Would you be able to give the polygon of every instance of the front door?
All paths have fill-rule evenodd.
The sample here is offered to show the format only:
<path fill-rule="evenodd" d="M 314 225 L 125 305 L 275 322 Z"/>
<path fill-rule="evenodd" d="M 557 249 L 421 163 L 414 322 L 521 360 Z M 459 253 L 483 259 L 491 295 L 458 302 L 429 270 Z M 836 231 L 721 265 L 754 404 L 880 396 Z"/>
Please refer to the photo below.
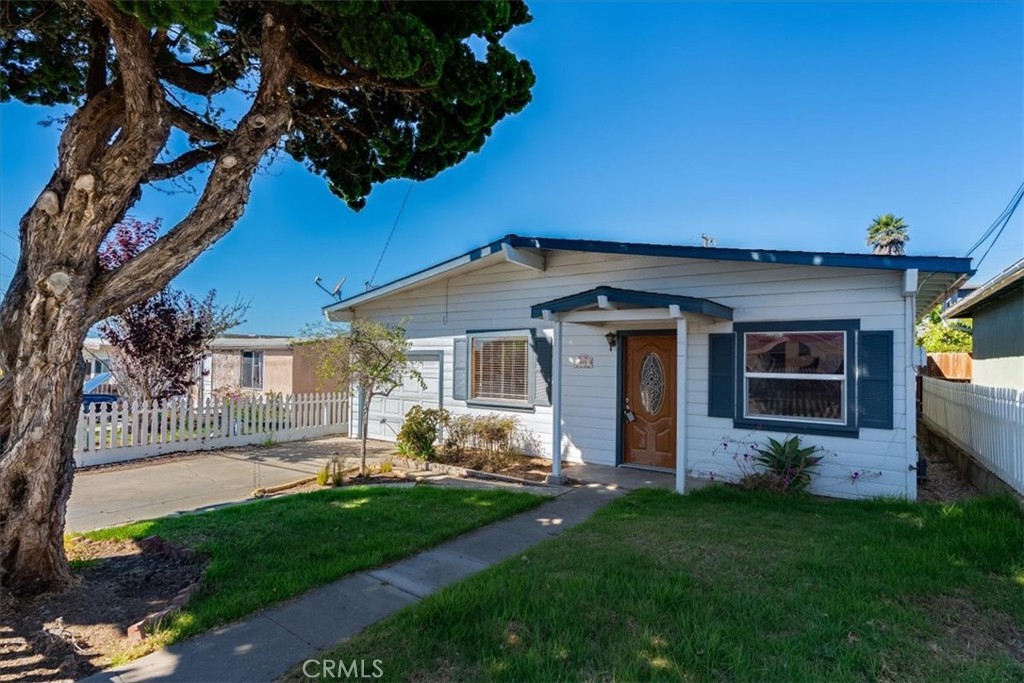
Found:
<path fill-rule="evenodd" d="M 623 384 L 622 389 L 623 431 L 623 463 L 643 466 L 674 469 L 676 464 L 676 341 L 675 334 L 626 335 L 623 339 Z"/>

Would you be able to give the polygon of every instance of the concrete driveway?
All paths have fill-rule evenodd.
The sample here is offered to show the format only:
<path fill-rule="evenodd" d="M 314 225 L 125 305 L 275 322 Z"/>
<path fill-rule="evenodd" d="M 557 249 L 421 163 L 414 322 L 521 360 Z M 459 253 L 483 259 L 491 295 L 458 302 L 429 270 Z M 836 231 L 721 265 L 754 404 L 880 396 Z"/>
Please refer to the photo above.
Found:
<path fill-rule="evenodd" d="M 76 472 L 67 513 L 67 531 L 83 531 L 163 516 L 178 512 L 201 510 L 248 499 L 255 488 L 273 486 L 314 475 L 333 454 L 348 458 L 350 466 L 358 465 L 359 441 L 345 437 L 332 437 L 323 439 L 286 443 L 269 447 L 250 447 L 184 455 L 146 463 L 131 463 L 115 468 Z M 394 444 L 371 440 L 368 444 L 368 462 L 375 464 L 394 453 Z"/>

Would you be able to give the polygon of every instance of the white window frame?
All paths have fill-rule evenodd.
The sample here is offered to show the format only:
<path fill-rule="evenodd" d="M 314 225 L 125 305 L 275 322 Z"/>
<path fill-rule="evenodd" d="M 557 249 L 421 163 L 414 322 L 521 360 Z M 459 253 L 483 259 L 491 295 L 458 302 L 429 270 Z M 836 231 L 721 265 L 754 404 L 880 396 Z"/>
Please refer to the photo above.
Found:
<path fill-rule="evenodd" d="M 240 352 L 240 367 L 239 384 L 240 388 L 247 389 L 262 390 L 265 382 L 265 354 L 263 350 L 245 350 Z M 252 354 L 252 362 L 250 366 L 250 374 L 248 380 L 248 384 L 245 383 L 244 370 L 245 366 L 244 361 L 246 354 Z M 259 385 L 254 380 L 255 369 L 257 365 L 256 360 L 258 354 L 259 360 Z"/>
<path fill-rule="evenodd" d="M 532 407 L 535 388 L 535 357 L 533 335 L 532 330 L 504 330 L 502 331 L 472 332 L 467 333 L 467 397 L 466 401 L 468 405 L 495 407 L 526 408 Z M 474 354 L 476 340 L 503 340 L 501 339 L 517 340 L 521 339 L 526 341 L 526 395 L 524 400 L 518 400 L 483 397 L 476 397 L 475 392 L 476 388 Z"/>
<path fill-rule="evenodd" d="M 847 425 L 849 407 L 847 386 L 848 378 L 846 373 L 850 367 L 848 332 L 844 330 L 824 329 L 820 330 L 746 331 L 741 333 L 743 342 L 741 351 L 740 364 L 743 374 L 743 395 L 742 400 L 744 420 L 843 426 Z M 842 334 L 843 363 L 844 373 L 840 374 L 767 373 L 763 372 L 751 372 L 747 370 L 747 335 L 786 335 L 789 334 Z M 826 381 L 841 381 L 841 413 L 839 418 L 829 419 L 780 415 L 776 416 L 749 413 L 749 379 L 764 379 Z"/>

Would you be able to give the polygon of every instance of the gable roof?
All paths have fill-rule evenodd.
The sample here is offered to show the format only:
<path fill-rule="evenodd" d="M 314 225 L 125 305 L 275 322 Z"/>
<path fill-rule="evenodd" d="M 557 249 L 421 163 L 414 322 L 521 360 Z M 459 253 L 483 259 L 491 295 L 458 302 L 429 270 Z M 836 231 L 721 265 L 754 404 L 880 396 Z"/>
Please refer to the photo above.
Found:
<path fill-rule="evenodd" d="M 456 270 L 463 272 L 505 261 L 514 262 L 529 268 L 544 270 L 531 258 L 536 258 L 534 251 L 568 251 L 639 256 L 829 267 L 858 268 L 895 271 L 918 270 L 920 274 L 918 314 L 931 308 L 954 285 L 961 284 L 971 272 L 970 258 L 927 256 L 891 256 L 829 252 L 708 247 L 543 237 L 528 237 L 511 234 L 500 239 L 418 271 L 323 307 L 325 315 L 330 319 L 341 320 L 355 307 L 384 296 L 451 275 Z"/>
<path fill-rule="evenodd" d="M 948 308 L 943 314 L 943 318 L 967 318 L 972 316 L 974 312 L 986 305 L 992 303 L 997 299 L 1010 294 L 1024 287 L 1024 257 L 976 289 L 972 293 Z"/>
<path fill-rule="evenodd" d="M 566 312 L 601 305 L 603 299 L 605 303 L 623 304 L 629 306 L 655 308 L 673 306 L 678 306 L 683 311 L 698 313 L 720 319 L 729 320 L 733 319 L 733 309 L 707 299 L 602 286 L 593 289 L 538 304 L 531 307 L 531 318 L 542 318 L 544 311 L 557 312 Z"/>

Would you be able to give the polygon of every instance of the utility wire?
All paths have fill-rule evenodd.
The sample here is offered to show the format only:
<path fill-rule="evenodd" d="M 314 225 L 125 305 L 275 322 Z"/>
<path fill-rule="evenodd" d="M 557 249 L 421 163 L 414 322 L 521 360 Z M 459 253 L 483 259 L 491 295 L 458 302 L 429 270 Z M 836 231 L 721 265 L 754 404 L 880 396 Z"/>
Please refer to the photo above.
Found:
<path fill-rule="evenodd" d="M 983 244 L 998 228 L 1001 233 L 1000 223 L 1004 227 L 1020 202 L 1022 197 L 1024 197 L 1024 182 L 1022 182 L 1007 205 L 995 220 L 977 241 L 966 251 L 965 256 L 969 256 Z"/>
<path fill-rule="evenodd" d="M 412 189 L 414 182 L 410 181 L 409 185 L 405 194 L 399 210 L 390 231 L 372 275 L 369 281 L 371 285 L 376 276 L 403 212 Z"/>
<path fill-rule="evenodd" d="M 1014 212 L 1021 202 L 1022 197 L 1024 197 L 1024 184 L 1022 184 L 1021 189 L 1016 195 L 1016 199 L 1006 216 L 994 237 L 986 250 L 977 263 L 976 269 L 980 269 L 981 265 L 1000 237 L 1012 217 Z"/>

